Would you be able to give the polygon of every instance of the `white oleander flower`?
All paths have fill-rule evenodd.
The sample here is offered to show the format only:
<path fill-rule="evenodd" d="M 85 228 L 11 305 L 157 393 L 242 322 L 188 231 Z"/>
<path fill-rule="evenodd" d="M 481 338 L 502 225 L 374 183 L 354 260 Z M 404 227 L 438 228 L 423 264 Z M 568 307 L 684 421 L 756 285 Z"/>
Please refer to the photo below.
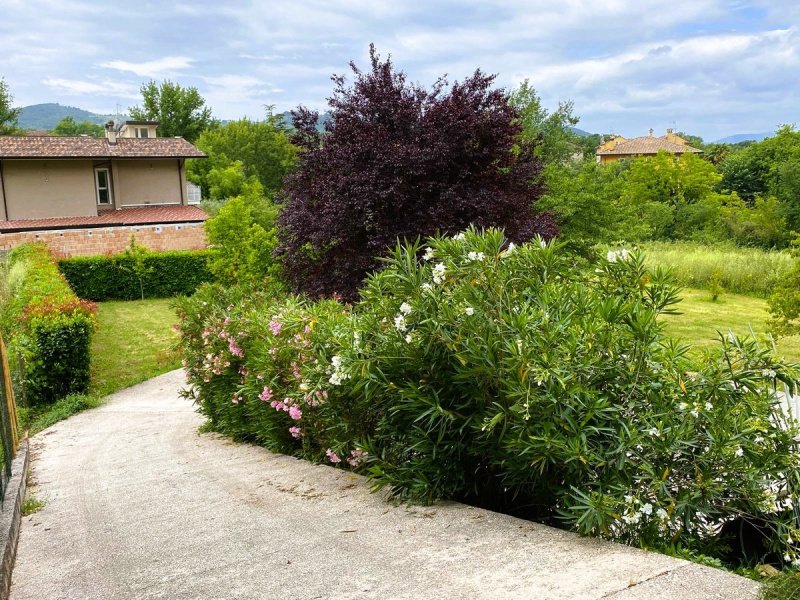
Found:
<path fill-rule="evenodd" d="M 473 307 L 466 307 L 464 311 L 466 315 L 470 316 L 474 315 L 474 311 L 475 312 Z"/>
<path fill-rule="evenodd" d="M 399 309 L 400 313 L 407 316 L 408 315 L 412 312 L 412 308 L 407 302 L 403 302 L 400 306 Z"/>
<path fill-rule="evenodd" d="M 428 261 L 432 260 L 434 257 L 434 249 L 430 247 L 427 247 L 424 255 L 423 256 L 423 260 Z"/>

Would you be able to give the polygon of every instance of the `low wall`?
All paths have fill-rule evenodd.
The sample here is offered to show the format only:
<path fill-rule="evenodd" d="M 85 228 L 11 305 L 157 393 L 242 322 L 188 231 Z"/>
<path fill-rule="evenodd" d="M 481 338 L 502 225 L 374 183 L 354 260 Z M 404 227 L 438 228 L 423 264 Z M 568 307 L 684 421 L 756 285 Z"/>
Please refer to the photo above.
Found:
<path fill-rule="evenodd" d="M 194 250 L 208 247 L 202 222 L 182 223 L 154 224 L 132 226 L 121 226 L 0 233 L 0 251 L 7 251 L 23 243 L 36 242 L 45 242 L 58 256 L 88 256 L 122 252 L 129 244 L 131 235 L 135 236 L 137 242 L 154 251 L 179 250 Z"/>

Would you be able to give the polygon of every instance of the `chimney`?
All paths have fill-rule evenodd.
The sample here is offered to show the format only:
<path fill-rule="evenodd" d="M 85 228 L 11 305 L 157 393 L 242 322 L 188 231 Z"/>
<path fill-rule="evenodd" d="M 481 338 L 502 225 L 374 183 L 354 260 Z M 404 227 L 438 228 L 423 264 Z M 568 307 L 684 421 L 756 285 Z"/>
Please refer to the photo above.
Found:
<path fill-rule="evenodd" d="M 117 143 L 117 133 L 115 129 L 114 122 L 112 121 L 108 121 L 105 126 L 106 136 L 108 143 L 113 145 Z"/>
<path fill-rule="evenodd" d="M 654 130 L 652 129 L 654 128 L 650 128 L 649 131 L 649 137 L 653 137 Z"/>
<path fill-rule="evenodd" d="M 669 128 L 665 131 L 667 131 L 667 134 L 673 134 L 673 129 L 671 128 Z"/>

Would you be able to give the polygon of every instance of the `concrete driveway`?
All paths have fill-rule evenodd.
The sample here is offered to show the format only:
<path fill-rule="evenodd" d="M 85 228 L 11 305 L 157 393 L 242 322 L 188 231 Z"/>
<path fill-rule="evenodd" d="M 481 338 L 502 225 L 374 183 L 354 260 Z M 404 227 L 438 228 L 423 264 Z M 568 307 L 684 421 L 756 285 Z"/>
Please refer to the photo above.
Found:
<path fill-rule="evenodd" d="M 370 494 L 363 479 L 343 471 L 272 454 L 260 448 L 232 443 L 214 434 L 198 434 L 202 419 L 178 393 L 184 379 L 178 370 L 116 394 L 106 405 L 58 424 L 32 438 L 33 493 L 47 504 L 41 511 L 23 520 L 11 595 L 15 599 L 227 599 L 396 598 L 651 599 L 754 598 L 758 586 L 749 580 L 660 555 L 575 535 L 514 518 L 453 503 L 429 507 L 410 507 L 388 502 L 383 495 Z"/>

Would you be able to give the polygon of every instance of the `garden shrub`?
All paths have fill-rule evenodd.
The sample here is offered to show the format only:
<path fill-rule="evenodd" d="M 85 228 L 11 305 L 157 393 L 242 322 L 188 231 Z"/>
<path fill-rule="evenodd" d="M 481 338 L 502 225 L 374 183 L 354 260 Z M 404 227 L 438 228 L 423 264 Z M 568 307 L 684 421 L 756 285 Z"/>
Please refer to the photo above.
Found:
<path fill-rule="evenodd" d="M 208 250 L 133 253 L 69 258 L 60 260 L 58 266 L 77 295 L 82 298 L 94 301 L 141 299 L 142 295 L 146 298 L 160 298 L 191 294 L 201 284 L 212 280 L 212 275 L 207 265 L 210 255 Z M 140 261 L 143 268 L 136 269 Z"/>
<path fill-rule="evenodd" d="M 516 241 L 529 240 L 537 233 L 551 237 L 558 231 L 550 215 L 534 213 L 533 204 L 542 194 L 541 177 L 542 159 L 536 155 L 533 139 L 520 139 L 520 115 L 503 89 L 491 89 L 495 78 L 479 71 L 452 85 L 441 79 L 429 90 L 407 81 L 405 73 L 396 70 L 391 60 L 383 61 L 371 46 L 369 69 L 362 72 L 352 63 L 352 85 L 343 76 L 334 78 L 335 90 L 328 102 L 332 113 L 323 136 L 316 128 L 318 114 L 303 109 L 293 112 L 295 132 L 293 142 L 302 147 L 296 171 L 286 176 L 282 194 L 285 207 L 278 220 L 281 256 L 287 281 L 295 289 L 315 296 L 339 294 L 348 300 L 356 299 L 359 286 L 367 274 L 381 265 L 375 257 L 387 252 L 399 239 L 414 239 L 440 233 L 455 233 L 471 225 L 504 227 L 509 237 Z"/>
<path fill-rule="evenodd" d="M 3 330 L 8 340 L 14 377 L 24 388 L 24 394 L 30 404 L 50 403 L 73 393 L 84 393 L 88 390 L 90 373 L 90 339 L 95 326 L 95 306 L 90 302 L 78 299 L 56 266 L 55 260 L 48 248 L 42 244 L 21 245 L 11 252 L 8 258 L 10 270 L 17 270 L 20 274 L 10 292 L 10 299 L 3 308 L 2 319 Z M 18 367 L 21 357 L 23 368 L 21 372 Z"/>
<path fill-rule="evenodd" d="M 558 243 L 541 240 L 519 246 L 509 245 L 500 231 L 468 231 L 457 236 L 398 246 L 380 272 L 369 277 L 352 307 L 293 298 L 282 300 L 242 290 L 206 291 L 182 302 L 184 349 L 194 396 L 217 429 L 277 450 L 340 465 L 360 466 L 377 487 L 387 487 L 398 497 L 419 501 L 451 498 L 515 513 L 631 544 L 689 549 L 736 565 L 760 561 L 796 564 L 800 524 L 793 508 L 800 500 L 800 432 L 778 407 L 778 385 L 794 391 L 799 372 L 750 340 L 723 336 L 718 351 L 696 359 L 664 336 L 659 316 L 674 310 L 679 297 L 666 270 L 647 270 L 642 257 L 622 250 L 582 260 Z"/>

